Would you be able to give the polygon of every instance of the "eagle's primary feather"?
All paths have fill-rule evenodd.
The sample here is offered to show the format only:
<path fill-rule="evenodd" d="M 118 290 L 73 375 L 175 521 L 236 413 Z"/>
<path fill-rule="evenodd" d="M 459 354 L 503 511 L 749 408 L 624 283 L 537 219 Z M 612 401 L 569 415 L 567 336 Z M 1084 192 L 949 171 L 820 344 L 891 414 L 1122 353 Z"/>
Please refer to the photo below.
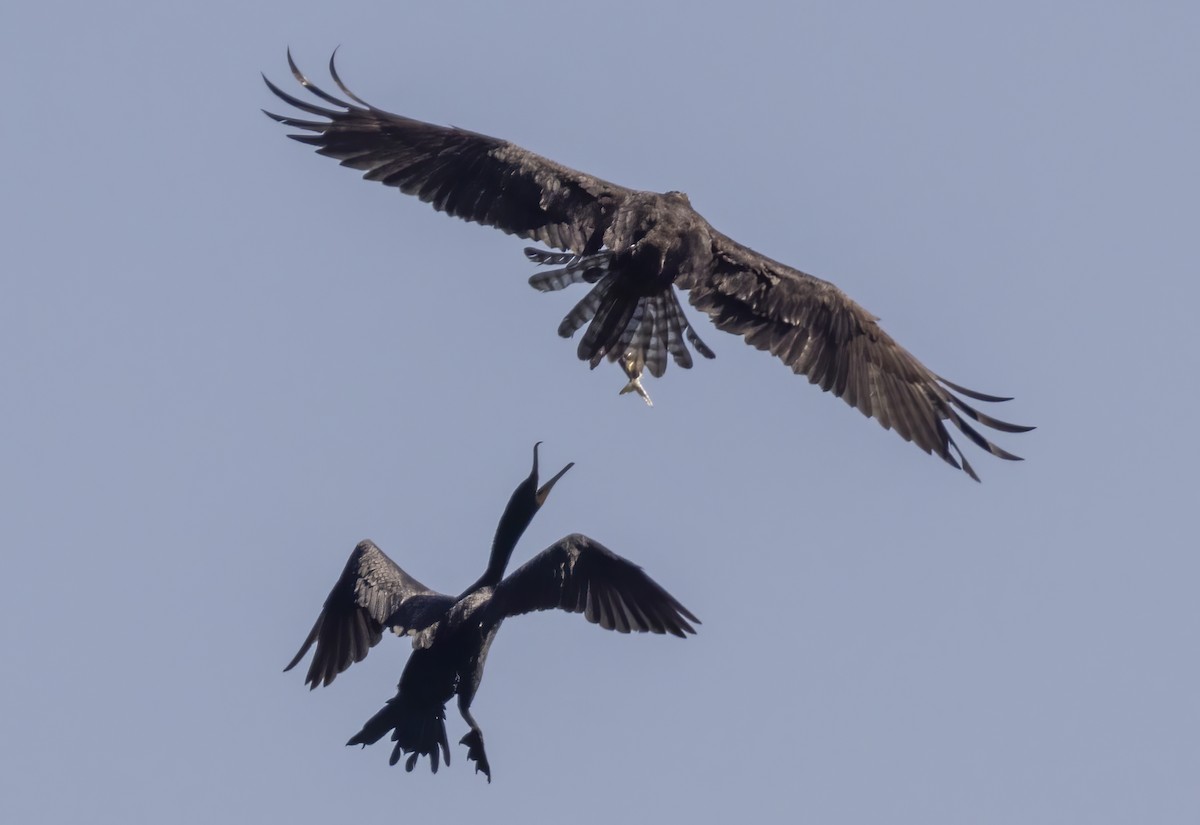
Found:
<path fill-rule="evenodd" d="M 752 346 L 771 353 L 795 371 L 924 450 L 979 479 L 946 427 L 947 420 L 979 448 L 1003 459 L 1020 460 L 984 437 L 972 423 L 1013 434 L 1033 428 L 1004 422 L 976 410 L 959 396 L 990 403 L 1009 400 L 965 389 L 938 376 L 897 343 L 877 323 L 877 319 L 832 284 L 755 252 L 714 229 L 680 192 L 658 193 L 629 189 L 567 167 L 508 142 L 466 130 L 427 123 L 372 107 L 345 87 L 331 57 L 329 73 L 346 100 L 320 89 L 299 71 L 289 52 L 287 61 L 296 80 L 323 105 L 289 95 L 264 77 L 273 94 L 316 120 L 267 113 L 272 119 L 305 132 L 291 136 L 375 180 L 421 199 L 440 211 L 564 251 L 525 250 L 530 261 L 554 267 L 530 278 L 534 288 L 551 292 L 579 282 L 592 287 L 564 319 L 557 331 L 566 338 L 583 329 L 577 355 L 594 367 L 606 358 L 624 368 L 632 388 L 650 402 L 639 382 L 644 368 L 661 377 L 669 356 L 683 369 L 693 365 L 688 343 L 705 358 L 715 357 L 689 324 L 678 301 L 677 288 L 721 330 L 740 335 Z"/>

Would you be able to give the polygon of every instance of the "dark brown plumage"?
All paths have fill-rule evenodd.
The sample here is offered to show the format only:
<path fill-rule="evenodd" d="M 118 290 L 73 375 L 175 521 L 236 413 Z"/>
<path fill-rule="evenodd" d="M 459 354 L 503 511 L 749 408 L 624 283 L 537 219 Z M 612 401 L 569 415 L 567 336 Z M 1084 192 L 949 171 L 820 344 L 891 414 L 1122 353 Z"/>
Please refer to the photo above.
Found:
<path fill-rule="evenodd" d="M 292 137 L 386 185 L 415 196 L 446 213 L 565 251 L 525 250 L 529 260 L 555 268 L 532 276 L 531 285 L 545 292 L 582 282 L 593 287 L 559 325 L 559 334 L 568 338 L 586 325 L 577 354 L 594 367 L 606 358 L 620 365 L 630 381 L 621 392 L 636 391 L 650 403 L 640 381 L 644 369 L 657 378 L 665 372 L 668 354 L 683 369 L 693 365 L 687 342 L 706 358 L 715 357 L 687 322 L 673 286 L 686 291 L 691 304 L 708 315 L 719 329 L 738 335 L 904 438 L 979 480 L 944 424 L 947 420 L 978 447 L 1002 459 L 1020 460 L 983 437 L 970 422 L 1013 434 L 1033 429 L 1000 421 L 976 410 L 958 396 L 991 403 L 1009 400 L 968 390 L 934 374 L 879 327 L 874 317 L 830 283 L 761 255 L 713 229 L 680 192 L 656 193 L 629 189 L 569 168 L 503 140 L 457 128 L 437 126 L 377 109 L 356 96 L 342 83 L 331 57 L 328 71 L 347 101 L 316 88 L 299 70 L 288 53 L 294 78 L 327 107 L 292 97 L 264 78 L 274 95 L 322 121 L 266 113 L 276 121 L 310 132 Z"/>
<path fill-rule="evenodd" d="M 390 732 L 395 744 L 389 761 L 394 765 L 407 753 L 406 769 L 411 772 L 420 756 L 429 756 L 434 773 L 439 769 L 439 754 L 449 765 L 450 753 L 445 725 L 445 704 L 457 694 L 460 713 L 471 728 L 460 742 L 468 747 L 467 758 L 491 780 L 491 770 L 480 729 L 470 711 L 493 639 L 505 619 L 532 612 L 554 609 L 583 614 L 588 621 L 621 633 L 693 634 L 696 617 L 637 566 L 588 537 L 577 533 L 564 537 L 506 577 L 504 573 L 517 542 L 570 464 L 539 488 L 538 483 L 538 448 L 535 444 L 532 473 L 515 489 L 498 525 L 487 568 L 478 580 L 457 597 L 439 593 L 416 581 L 368 539 L 357 544 L 303 645 L 284 670 L 292 670 L 316 644 L 306 678 L 310 688 L 328 684 L 353 664 L 363 660 L 387 630 L 412 638 L 413 652 L 403 670 L 396 695 L 346 744 L 374 744 Z"/>

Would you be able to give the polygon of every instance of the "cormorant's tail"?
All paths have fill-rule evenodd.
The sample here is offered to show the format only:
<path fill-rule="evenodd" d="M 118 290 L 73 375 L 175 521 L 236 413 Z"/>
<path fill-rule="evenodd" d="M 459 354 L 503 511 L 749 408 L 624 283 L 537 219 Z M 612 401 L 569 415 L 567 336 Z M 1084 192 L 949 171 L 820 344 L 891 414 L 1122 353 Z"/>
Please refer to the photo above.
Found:
<path fill-rule="evenodd" d="M 388 762 L 395 766 L 403 753 L 409 755 L 404 766 L 408 772 L 412 771 L 419 757 L 430 756 L 432 772 L 437 773 L 439 766 L 439 749 L 446 764 L 450 764 L 450 754 L 445 723 L 445 707 L 443 703 L 418 703 L 399 695 L 392 699 L 363 726 L 362 730 L 348 741 L 347 745 L 365 745 L 377 743 L 383 736 L 392 731 L 391 739 L 396 743 Z"/>

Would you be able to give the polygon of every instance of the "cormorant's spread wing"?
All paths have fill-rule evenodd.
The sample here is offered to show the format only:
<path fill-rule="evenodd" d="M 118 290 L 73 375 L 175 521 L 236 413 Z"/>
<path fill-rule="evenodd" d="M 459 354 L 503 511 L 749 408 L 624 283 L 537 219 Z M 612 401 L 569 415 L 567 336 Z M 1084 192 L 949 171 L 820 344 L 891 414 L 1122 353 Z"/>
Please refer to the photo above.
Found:
<path fill-rule="evenodd" d="M 295 667 L 316 642 L 316 649 L 306 677 L 310 688 L 329 684 L 352 664 L 361 661 L 381 638 L 385 627 L 402 634 L 423 630 L 442 616 L 453 601 L 452 597 L 436 593 L 409 575 L 368 539 L 357 545 L 328 597 L 311 631 L 297 654 L 285 668 L 285 672 Z"/>
<path fill-rule="evenodd" d="M 637 566 L 584 535 L 574 534 L 562 539 L 536 556 L 502 581 L 494 592 L 492 607 L 503 616 L 514 616 L 534 611 L 557 608 L 583 614 L 588 621 L 622 633 L 633 631 L 673 634 L 680 637 L 696 632 L 689 622 L 700 623 L 695 616 Z"/>
<path fill-rule="evenodd" d="M 580 254 L 599 250 L 614 204 L 631 191 L 556 163 L 506 141 L 457 128 L 437 126 L 375 108 L 354 95 L 340 80 L 331 57 L 328 71 L 347 100 L 340 99 L 315 86 L 297 68 L 289 52 L 287 61 L 297 81 L 329 108 L 287 94 L 264 77 L 270 91 L 299 110 L 328 121 L 314 121 L 264 112 L 278 122 L 316 134 L 291 135 L 294 139 L 316 147 L 318 153 L 340 160 L 343 165 L 365 171 L 364 178 L 396 187 L 453 216 L 501 229 L 505 232 Z"/>
<path fill-rule="evenodd" d="M 719 329 L 740 335 L 756 348 L 773 353 L 794 370 L 899 435 L 929 453 L 935 454 L 978 481 L 978 477 L 943 424 L 948 419 L 975 445 L 1002 459 L 1021 460 L 987 440 L 962 417 L 1003 432 L 1017 433 L 1034 429 L 993 419 L 965 403 L 955 392 L 979 401 L 998 402 L 1010 399 L 976 393 L 937 376 L 884 332 L 871 315 L 832 284 L 772 260 L 714 231 L 712 269 L 706 272 L 684 274 L 675 285 L 688 290 L 690 303 L 708 314 Z"/>

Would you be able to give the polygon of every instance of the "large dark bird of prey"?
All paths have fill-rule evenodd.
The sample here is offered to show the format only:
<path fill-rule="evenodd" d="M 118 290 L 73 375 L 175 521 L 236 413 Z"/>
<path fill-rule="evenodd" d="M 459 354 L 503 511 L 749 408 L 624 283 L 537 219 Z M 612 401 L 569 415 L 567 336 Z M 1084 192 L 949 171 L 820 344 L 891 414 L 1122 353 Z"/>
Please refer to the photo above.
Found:
<path fill-rule="evenodd" d="M 934 374 L 879 327 L 875 318 L 832 284 L 763 256 L 720 233 L 693 209 L 685 193 L 634 191 L 564 166 L 508 142 L 458 128 L 437 126 L 375 108 L 351 92 L 341 80 L 331 57 L 328 71 L 347 101 L 318 88 L 299 71 L 289 52 L 287 61 L 296 80 L 327 107 L 291 96 L 264 78 L 272 93 L 318 121 L 267 113 L 274 120 L 309 133 L 290 136 L 386 185 L 394 186 L 451 215 L 549 245 L 563 252 L 526 248 L 529 260 L 554 267 L 529 279 L 534 288 L 551 292 L 582 281 L 593 286 L 557 328 L 561 337 L 570 337 L 586 325 L 577 354 L 594 367 L 606 358 L 621 365 L 629 380 L 622 392 L 635 390 L 649 403 L 640 379 L 645 368 L 656 378 L 665 372 L 668 354 L 682 368 L 692 367 L 692 357 L 684 338 L 705 358 L 715 357 L 687 322 L 673 287 L 687 291 L 691 304 L 708 315 L 719 329 L 744 336 L 747 343 L 775 355 L 795 371 L 923 449 L 979 480 L 944 424 L 948 420 L 981 449 L 1006 460 L 1020 459 L 987 440 L 965 418 L 1003 432 L 1019 433 L 1033 428 L 1003 422 L 977 411 L 958 395 L 986 402 L 1010 400 L 969 390 Z"/>
<path fill-rule="evenodd" d="M 505 578 L 504 573 L 517 542 L 557 481 L 574 465 L 569 464 L 539 488 L 537 448 L 535 444 L 532 473 L 515 489 L 499 521 L 486 571 L 458 597 L 436 592 L 412 578 L 368 539 L 357 544 L 306 640 L 284 671 L 294 668 L 315 643 L 317 647 L 305 679 L 310 688 L 329 684 L 353 663 L 363 660 L 386 629 L 411 638 L 414 650 L 402 673 L 396 694 L 346 744 L 374 744 L 390 731 L 395 744 L 389 762 L 394 765 L 407 753 L 406 769 L 411 772 L 420 756 L 429 756 L 434 774 L 439 768 L 439 750 L 447 765 L 451 762 L 445 724 L 445 704 L 457 693 L 459 710 L 470 729 L 460 742 L 468 747 L 467 759 L 492 780 L 481 730 L 470 712 L 492 641 L 505 618 L 555 608 L 579 614 L 606 629 L 686 636 L 699 620 L 637 566 L 587 536 L 575 534 L 564 537 Z"/>

